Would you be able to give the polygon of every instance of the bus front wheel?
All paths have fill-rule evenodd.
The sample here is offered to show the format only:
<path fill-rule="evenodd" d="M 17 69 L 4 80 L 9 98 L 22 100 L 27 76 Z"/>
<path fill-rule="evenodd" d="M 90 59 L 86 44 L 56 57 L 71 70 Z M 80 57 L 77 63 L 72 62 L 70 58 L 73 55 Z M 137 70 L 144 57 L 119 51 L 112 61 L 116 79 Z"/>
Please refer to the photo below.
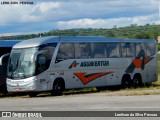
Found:
<path fill-rule="evenodd" d="M 53 88 L 51 92 L 51 95 L 56 96 L 60 96 L 64 90 L 64 82 L 61 80 L 56 80 L 53 85 Z"/>

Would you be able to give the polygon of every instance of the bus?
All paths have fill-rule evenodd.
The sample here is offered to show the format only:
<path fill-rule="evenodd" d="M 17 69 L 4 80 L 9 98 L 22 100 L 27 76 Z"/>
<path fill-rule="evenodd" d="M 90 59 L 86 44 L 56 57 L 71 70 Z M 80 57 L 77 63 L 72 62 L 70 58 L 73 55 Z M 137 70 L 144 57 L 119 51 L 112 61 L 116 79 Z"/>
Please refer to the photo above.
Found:
<path fill-rule="evenodd" d="M 71 36 L 65 37 L 52 36 L 48 37 L 43 37 L 26 40 L 14 45 L 11 52 L 7 69 L 7 90 L 10 92 L 27 92 L 31 97 L 36 96 L 39 92 L 50 91 L 52 95 L 61 95 L 64 90 L 69 89 L 85 88 L 90 87 L 95 87 L 100 88 L 100 87 L 120 85 L 125 88 L 132 86 L 139 86 L 143 84 L 150 83 L 157 81 L 158 77 L 157 56 L 157 50 L 156 48 L 157 44 L 157 40 L 135 39 L 130 39 L 110 38 L 98 36 Z"/>
<path fill-rule="evenodd" d="M 7 92 L 6 81 L 7 66 L 9 55 L 10 51 L 11 53 L 12 46 L 21 41 L 19 40 L 0 40 L 0 55 L 2 62 L 1 60 L 0 69 L 0 92 Z"/>

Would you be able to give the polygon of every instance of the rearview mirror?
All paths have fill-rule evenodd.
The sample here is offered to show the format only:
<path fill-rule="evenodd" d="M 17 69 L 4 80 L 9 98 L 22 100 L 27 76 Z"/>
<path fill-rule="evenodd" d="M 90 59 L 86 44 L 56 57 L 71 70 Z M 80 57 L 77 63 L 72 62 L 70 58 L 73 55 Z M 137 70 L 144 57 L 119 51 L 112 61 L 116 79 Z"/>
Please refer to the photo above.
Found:
<path fill-rule="evenodd" d="M 0 57 L 0 65 L 4 64 L 3 63 L 3 59 L 11 54 L 9 53 L 5 54 Z"/>

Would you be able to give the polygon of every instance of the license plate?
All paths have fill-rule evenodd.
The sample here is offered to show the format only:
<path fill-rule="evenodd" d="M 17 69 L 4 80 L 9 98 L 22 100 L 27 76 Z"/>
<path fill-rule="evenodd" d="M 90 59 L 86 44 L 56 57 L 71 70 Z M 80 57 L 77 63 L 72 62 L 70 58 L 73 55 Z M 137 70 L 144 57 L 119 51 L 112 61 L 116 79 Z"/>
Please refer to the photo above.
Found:
<path fill-rule="evenodd" d="M 14 90 L 19 91 L 21 90 L 21 88 L 17 88 Z"/>

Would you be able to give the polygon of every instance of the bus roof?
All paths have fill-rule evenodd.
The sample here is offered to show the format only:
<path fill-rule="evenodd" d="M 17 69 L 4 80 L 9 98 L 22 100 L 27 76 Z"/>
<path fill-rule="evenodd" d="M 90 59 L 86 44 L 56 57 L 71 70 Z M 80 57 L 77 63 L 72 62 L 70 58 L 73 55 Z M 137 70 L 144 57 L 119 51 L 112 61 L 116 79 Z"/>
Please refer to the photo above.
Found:
<path fill-rule="evenodd" d="M 0 47 L 12 47 L 19 42 L 21 42 L 21 40 L 0 40 Z"/>
<path fill-rule="evenodd" d="M 51 36 L 47 37 L 43 37 L 35 38 L 27 40 L 25 40 L 15 45 L 13 48 L 21 48 L 34 47 L 44 44 L 51 43 L 66 42 L 152 42 L 156 43 L 157 42 L 156 40 L 146 39 L 130 39 L 114 38 L 110 38 L 99 36 L 65 36 L 61 37 L 55 36 Z"/>
<path fill-rule="evenodd" d="M 25 48 L 34 47 L 44 44 L 51 43 L 55 43 L 59 42 L 59 37 L 55 36 L 51 36 L 47 37 L 40 37 L 27 40 L 25 40 L 19 43 L 12 47 L 15 48 Z"/>
<path fill-rule="evenodd" d="M 100 36 L 77 36 L 75 37 L 62 37 L 60 38 L 60 42 L 156 42 L 156 40 L 148 39 L 130 39 L 116 38 L 112 38 Z"/>

